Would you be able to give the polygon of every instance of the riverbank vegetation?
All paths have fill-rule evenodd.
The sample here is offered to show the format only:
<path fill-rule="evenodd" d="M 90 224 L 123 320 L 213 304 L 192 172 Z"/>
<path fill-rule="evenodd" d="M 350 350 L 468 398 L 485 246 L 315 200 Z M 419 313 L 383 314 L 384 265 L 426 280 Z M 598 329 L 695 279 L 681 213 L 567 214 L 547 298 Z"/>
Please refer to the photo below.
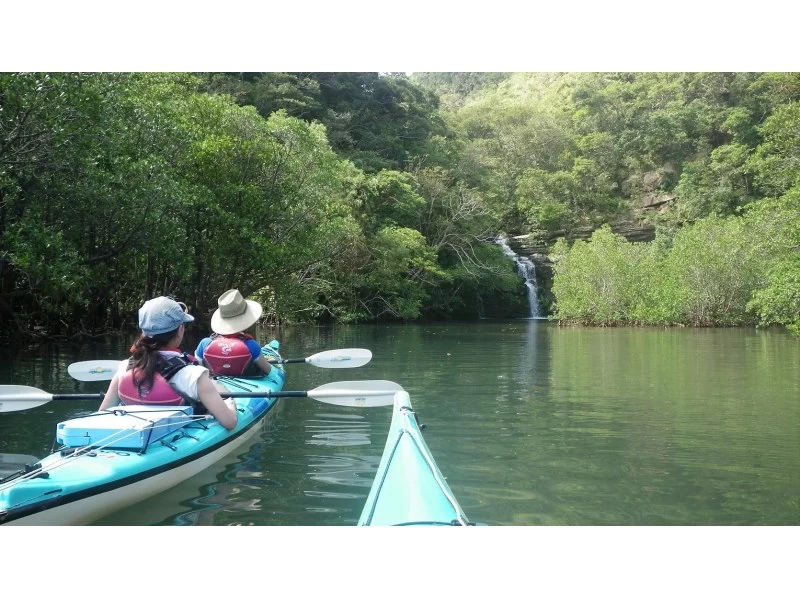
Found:
<path fill-rule="evenodd" d="M 201 319 L 209 317 L 221 292 L 234 286 L 262 303 L 271 322 L 364 321 L 523 316 L 528 312 L 523 285 L 494 239 L 500 234 L 527 234 L 549 249 L 554 266 L 552 314 L 562 321 L 599 325 L 780 325 L 800 334 L 800 75 L 777 73 L 418 73 L 413 75 L 365 73 L 1 73 L 0 78 L 0 320 L 2 332 L 45 336 L 91 334 L 134 324 L 137 306 L 147 297 L 167 293 L 187 302 Z M 655 225 L 655 241 L 631 244 L 602 225 L 624 222 Z M 573 241 L 572 231 L 589 227 L 596 231 L 588 241 Z"/>

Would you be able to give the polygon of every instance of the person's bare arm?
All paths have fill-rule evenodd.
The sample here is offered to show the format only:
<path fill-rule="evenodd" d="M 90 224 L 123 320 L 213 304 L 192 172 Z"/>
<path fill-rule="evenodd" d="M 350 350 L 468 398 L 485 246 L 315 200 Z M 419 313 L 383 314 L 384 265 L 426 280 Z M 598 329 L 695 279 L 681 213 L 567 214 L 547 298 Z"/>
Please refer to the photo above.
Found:
<path fill-rule="evenodd" d="M 257 358 L 255 362 L 264 373 L 268 375 L 271 370 L 272 366 L 263 354 Z"/>
<path fill-rule="evenodd" d="M 228 430 L 234 429 L 238 421 L 238 414 L 236 410 L 235 404 L 232 399 L 223 399 L 212 381 L 205 371 L 197 382 L 198 399 L 206 408 L 210 414 L 214 417 Z"/>
<path fill-rule="evenodd" d="M 103 410 L 108 409 L 117 405 L 120 403 L 118 392 L 119 380 L 119 376 L 115 375 L 110 383 L 103 400 L 98 410 Z"/>

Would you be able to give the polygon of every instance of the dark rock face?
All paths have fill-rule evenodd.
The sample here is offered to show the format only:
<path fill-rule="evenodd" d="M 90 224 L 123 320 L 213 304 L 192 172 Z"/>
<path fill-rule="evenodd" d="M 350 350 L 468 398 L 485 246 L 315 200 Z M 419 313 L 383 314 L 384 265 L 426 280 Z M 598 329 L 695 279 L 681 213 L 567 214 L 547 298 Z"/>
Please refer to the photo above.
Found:
<path fill-rule="evenodd" d="M 525 235 L 509 236 L 507 242 L 509 247 L 518 255 L 528 257 L 534 263 L 540 308 L 544 315 L 552 314 L 552 307 L 554 298 L 552 294 L 553 272 L 553 263 L 549 256 L 550 247 L 560 238 L 565 238 L 571 243 L 577 240 L 587 241 L 596 229 L 592 227 L 583 227 L 565 231 L 557 231 L 544 239 L 529 234 Z M 655 228 L 650 225 L 627 221 L 610 224 L 612 231 L 617 234 L 621 235 L 630 242 L 647 242 L 655 239 Z"/>

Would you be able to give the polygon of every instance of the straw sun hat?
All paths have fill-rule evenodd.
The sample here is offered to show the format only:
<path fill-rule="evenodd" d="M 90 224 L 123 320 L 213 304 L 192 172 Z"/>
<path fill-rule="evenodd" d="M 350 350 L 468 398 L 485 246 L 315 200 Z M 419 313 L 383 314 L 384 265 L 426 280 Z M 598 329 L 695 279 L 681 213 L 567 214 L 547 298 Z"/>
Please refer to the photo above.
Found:
<path fill-rule="evenodd" d="M 234 334 L 245 330 L 257 322 L 263 312 L 262 307 L 257 301 L 246 300 L 236 288 L 225 292 L 218 298 L 218 308 L 213 314 L 211 320 L 211 329 L 218 334 Z"/>

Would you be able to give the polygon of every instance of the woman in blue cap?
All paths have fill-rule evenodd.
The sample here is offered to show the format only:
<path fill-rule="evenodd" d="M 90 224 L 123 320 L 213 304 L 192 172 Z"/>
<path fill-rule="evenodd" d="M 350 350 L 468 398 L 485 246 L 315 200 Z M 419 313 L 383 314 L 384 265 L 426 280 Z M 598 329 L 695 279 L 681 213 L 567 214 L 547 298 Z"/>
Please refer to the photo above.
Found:
<path fill-rule="evenodd" d="M 177 405 L 200 404 L 227 429 L 234 429 L 238 420 L 236 408 L 232 399 L 222 399 L 206 368 L 197 363 L 194 358 L 180 351 L 185 325 L 194 320 L 185 305 L 167 297 L 157 297 L 145 302 L 139 310 L 139 326 L 141 333 L 131 348 L 132 357 L 127 361 L 123 361 L 111 382 L 100 406 L 101 411 L 119 404 Z"/>

